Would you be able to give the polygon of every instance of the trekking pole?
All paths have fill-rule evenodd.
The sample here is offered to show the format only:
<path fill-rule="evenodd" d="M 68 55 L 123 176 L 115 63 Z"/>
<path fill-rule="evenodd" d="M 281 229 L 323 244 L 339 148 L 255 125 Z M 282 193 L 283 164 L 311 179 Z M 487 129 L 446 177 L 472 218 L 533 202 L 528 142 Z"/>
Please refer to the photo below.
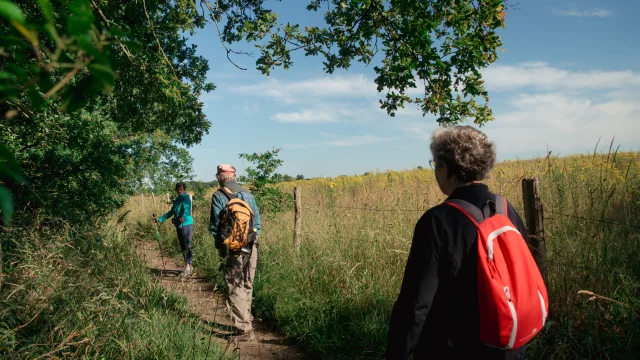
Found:
<path fill-rule="evenodd" d="M 154 222 L 155 231 L 156 235 L 156 238 L 158 242 L 160 255 L 161 257 L 163 268 L 162 273 L 161 271 L 161 276 L 164 276 L 165 268 L 165 264 L 162 252 L 162 249 L 160 236 L 158 230 L 157 222 L 155 221 Z M 154 212 L 153 216 L 155 220 L 156 219 L 156 214 Z"/>
<path fill-rule="evenodd" d="M 208 345 L 207 344 L 206 358 L 209 358 L 209 352 L 214 330 L 214 324 L 216 323 L 217 315 L 219 308 L 219 303 L 220 297 L 219 293 L 215 293 L 215 288 L 214 291 L 214 295 L 216 298 L 216 306 L 214 312 L 213 324 L 210 324 L 210 333 Z M 215 276 L 219 276 L 221 268 L 219 266 L 217 275 Z M 226 354 L 226 348 L 224 354 Z M 217 288 L 217 283 L 216 286 Z"/>

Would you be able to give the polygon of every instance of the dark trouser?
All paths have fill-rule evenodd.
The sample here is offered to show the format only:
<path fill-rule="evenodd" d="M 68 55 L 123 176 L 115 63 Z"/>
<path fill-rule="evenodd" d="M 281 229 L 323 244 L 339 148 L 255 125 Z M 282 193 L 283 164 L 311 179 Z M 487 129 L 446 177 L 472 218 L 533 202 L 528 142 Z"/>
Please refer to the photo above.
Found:
<path fill-rule="evenodd" d="M 180 244 L 180 246 L 183 252 L 183 256 L 185 264 L 192 265 L 192 234 L 193 224 L 191 224 L 186 226 L 176 227 L 177 236 Z"/>
<path fill-rule="evenodd" d="M 414 359 L 439 359 L 456 360 L 479 359 L 504 360 L 525 360 L 526 345 L 519 348 L 510 350 L 503 350 L 491 348 L 486 346 L 474 349 L 472 348 L 449 348 L 433 349 L 426 351 L 415 352 Z"/>

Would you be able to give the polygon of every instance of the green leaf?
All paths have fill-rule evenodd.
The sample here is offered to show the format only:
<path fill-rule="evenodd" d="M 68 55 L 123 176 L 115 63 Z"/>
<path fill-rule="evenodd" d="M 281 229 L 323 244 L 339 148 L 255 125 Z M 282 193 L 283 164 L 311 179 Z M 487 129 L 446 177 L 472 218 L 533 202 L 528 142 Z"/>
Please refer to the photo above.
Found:
<path fill-rule="evenodd" d="M 72 113 L 81 109 L 86 105 L 88 101 L 86 97 L 80 94 L 73 92 L 69 92 L 64 98 L 61 108 L 61 110 L 68 113 Z"/>
<path fill-rule="evenodd" d="M 115 74 L 109 66 L 101 64 L 89 64 L 88 68 L 92 75 L 99 80 L 109 86 L 109 88 L 113 88 L 115 81 Z"/>
<path fill-rule="evenodd" d="M 144 51 L 144 47 L 143 46 L 140 42 L 128 40 L 122 42 L 128 49 L 135 53 L 140 54 Z"/>
<path fill-rule="evenodd" d="M 49 0 L 37 0 L 39 6 L 48 22 L 53 22 L 53 9 Z"/>
<path fill-rule="evenodd" d="M 14 4 L 10 1 L 4 0 L 0 0 L 0 15 L 10 21 L 14 21 L 23 24 L 26 22 L 24 15 L 20 9 Z"/>
<path fill-rule="evenodd" d="M 94 21 L 94 17 L 89 3 L 85 0 L 74 0 L 69 6 L 70 14 L 67 21 L 67 29 L 68 35 L 75 37 L 87 33 L 91 28 Z"/>
<path fill-rule="evenodd" d="M 14 156 L 11 150 L 3 145 L 0 145 L 0 173 L 7 175 L 16 181 L 23 183 L 27 182 L 26 181 L 23 176 L 22 172 L 19 165 Z"/>
<path fill-rule="evenodd" d="M 14 101 L 19 97 L 20 93 L 17 87 L 12 85 L 0 85 L 0 97 L 4 100 L 10 100 Z"/>
<path fill-rule="evenodd" d="M 15 80 L 15 78 L 16 78 L 14 74 L 7 72 L 0 72 L 0 79 L 3 80 Z"/>
<path fill-rule="evenodd" d="M 0 210 L 2 211 L 4 223 L 5 225 L 9 223 L 10 220 L 13 215 L 13 203 L 12 196 L 9 190 L 5 186 L 0 186 Z"/>
<path fill-rule="evenodd" d="M 12 36 L 0 36 L 0 45 L 4 47 L 14 46 L 21 47 L 30 47 L 31 45 L 23 39 L 18 37 Z"/>
<path fill-rule="evenodd" d="M 39 110 L 43 109 L 46 105 L 47 103 L 40 91 L 34 86 L 29 89 L 27 93 L 29 98 L 31 101 L 32 105 L 35 110 Z"/>

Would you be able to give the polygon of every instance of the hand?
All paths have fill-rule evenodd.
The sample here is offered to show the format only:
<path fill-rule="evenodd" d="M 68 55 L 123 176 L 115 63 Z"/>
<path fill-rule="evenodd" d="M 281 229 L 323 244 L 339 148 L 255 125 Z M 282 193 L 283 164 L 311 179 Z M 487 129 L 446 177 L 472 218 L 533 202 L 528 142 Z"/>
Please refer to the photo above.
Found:
<path fill-rule="evenodd" d="M 152 220 L 154 223 L 158 223 L 158 221 L 157 217 L 153 216 L 152 219 Z"/>
<path fill-rule="evenodd" d="M 180 223 L 184 223 L 185 220 L 184 217 L 181 217 L 178 219 Z"/>

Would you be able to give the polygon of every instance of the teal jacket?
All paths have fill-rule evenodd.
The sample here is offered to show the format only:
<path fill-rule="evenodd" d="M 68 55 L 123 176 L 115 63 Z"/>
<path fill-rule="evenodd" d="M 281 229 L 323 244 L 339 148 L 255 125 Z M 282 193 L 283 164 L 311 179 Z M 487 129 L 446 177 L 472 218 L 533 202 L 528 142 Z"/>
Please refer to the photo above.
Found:
<path fill-rule="evenodd" d="M 185 226 L 193 224 L 193 219 L 191 215 L 191 207 L 192 205 L 190 197 L 185 192 L 174 200 L 172 207 L 167 213 L 161 216 L 158 220 L 161 223 L 167 219 L 173 216 L 177 218 L 183 217 L 184 221 L 181 225 Z"/>

